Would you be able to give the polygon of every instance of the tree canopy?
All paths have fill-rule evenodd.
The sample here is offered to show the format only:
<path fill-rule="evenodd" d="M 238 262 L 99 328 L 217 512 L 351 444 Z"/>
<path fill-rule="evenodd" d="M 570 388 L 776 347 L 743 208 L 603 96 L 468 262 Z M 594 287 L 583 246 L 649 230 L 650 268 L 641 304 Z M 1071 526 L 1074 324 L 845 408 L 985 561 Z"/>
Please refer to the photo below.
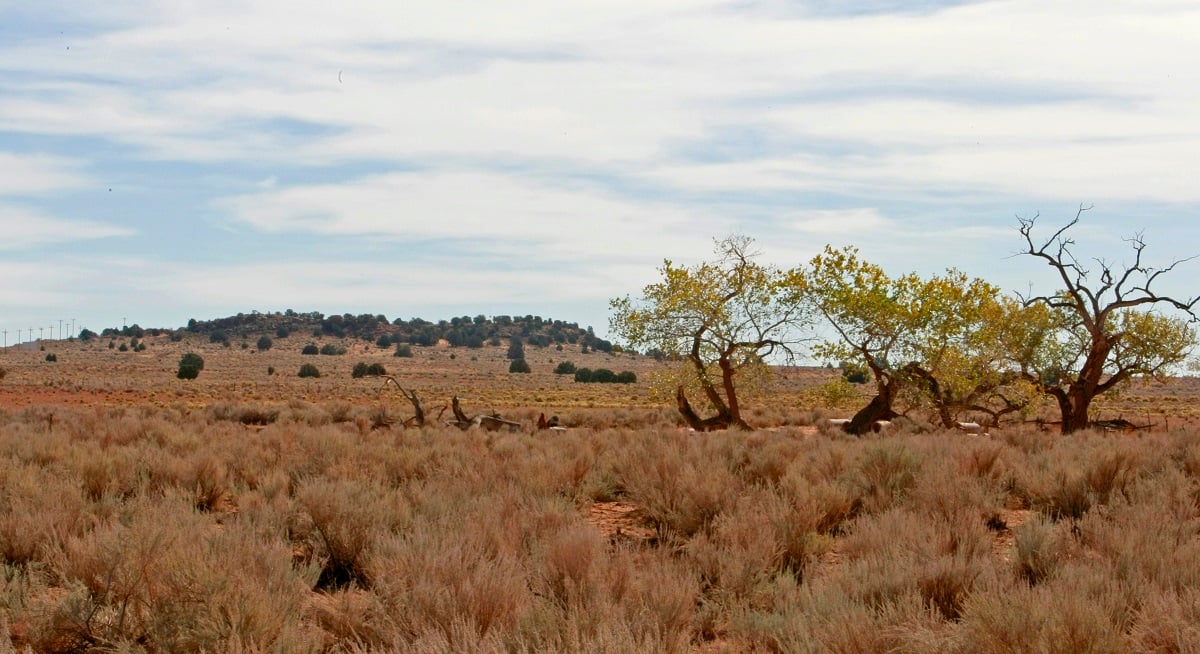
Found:
<path fill-rule="evenodd" d="M 1081 207 L 1075 218 L 1044 240 L 1035 240 L 1033 235 L 1038 217 L 1018 219 L 1020 233 L 1026 244 L 1025 254 L 1045 262 L 1054 272 L 1062 286 L 1052 294 L 1022 298 L 1026 307 L 1041 307 L 1048 337 L 1037 351 L 1022 353 L 1031 356 L 1030 360 L 1016 359 L 1025 377 L 1058 403 L 1062 417 L 1062 431 L 1067 434 L 1090 425 L 1089 407 L 1096 397 L 1136 377 L 1158 377 L 1186 360 L 1195 345 L 1196 296 L 1184 299 L 1159 294 L 1152 286 L 1186 260 L 1177 260 L 1159 269 L 1144 262 L 1146 243 L 1140 233 L 1125 240 L 1133 252 L 1133 262 L 1120 267 L 1101 258 L 1086 266 L 1074 253 L 1075 242 L 1067 235 L 1088 208 Z"/>
<path fill-rule="evenodd" d="M 660 269 L 662 280 L 646 286 L 636 301 L 627 296 L 611 300 L 610 329 L 634 349 L 655 350 L 682 362 L 675 390 L 677 406 L 685 421 L 697 431 L 736 427 L 747 428 L 736 386 L 773 357 L 793 358 L 797 346 L 806 339 L 811 315 L 798 300 L 797 273 L 757 263 L 753 240 L 744 236 L 731 236 L 716 242 L 717 259 L 692 266 L 679 266 L 666 259 Z M 701 419 L 688 398 L 688 388 L 700 391 L 711 415 Z"/>
<path fill-rule="evenodd" d="M 943 426 L 952 426 L 958 409 L 984 407 L 992 392 L 1008 380 L 995 372 L 1001 354 L 994 349 L 995 340 L 986 327 L 998 320 L 1005 309 L 996 286 L 954 270 L 925 279 L 913 273 L 891 278 L 881 267 L 861 259 L 855 247 L 834 248 L 826 246 L 803 273 L 805 298 L 829 323 L 837 337 L 820 343 L 812 349 L 818 358 L 860 362 L 870 373 L 877 389 L 874 398 L 853 417 L 847 430 L 864 434 L 876 421 L 897 418 L 896 402 L 906 393 L 912 402 L 931 405 Z"/>

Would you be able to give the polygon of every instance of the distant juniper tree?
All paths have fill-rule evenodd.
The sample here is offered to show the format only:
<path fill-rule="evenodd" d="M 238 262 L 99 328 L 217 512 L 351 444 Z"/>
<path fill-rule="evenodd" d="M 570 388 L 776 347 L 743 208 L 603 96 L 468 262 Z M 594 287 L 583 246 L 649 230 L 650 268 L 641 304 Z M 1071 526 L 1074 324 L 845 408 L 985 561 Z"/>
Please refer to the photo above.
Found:
<path fill-rule="evenodd" d="M 511 360 L 519 360 L 525 358 L 525 352 L 524 343 L 519 336 L 512 336 L 510 344 L 507 353 L 507 358 Z"/>
<path fill-rule="evenodd" d="M 200 355 L 193 353 L 187 353 L 180 359 L 177 375 L 178 379 L 196 379 L 204 367 L 204 360 Z"/>

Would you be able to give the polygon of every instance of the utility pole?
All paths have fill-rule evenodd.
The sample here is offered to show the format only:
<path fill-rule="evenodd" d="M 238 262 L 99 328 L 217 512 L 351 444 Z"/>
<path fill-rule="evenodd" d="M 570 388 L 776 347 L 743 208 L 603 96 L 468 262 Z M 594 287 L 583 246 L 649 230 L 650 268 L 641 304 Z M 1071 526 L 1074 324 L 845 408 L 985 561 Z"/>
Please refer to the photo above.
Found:
<path fill-rule="evenodd" d="M 45 328 L 39 327 L 38 326 L 39 334 L 39 339 L 37 340 L 41 341 L 43 339 L 44 329 Z"/>
<path fill-rule="evenodd" d="M 5 328 L 4 330 L 0 330 L 3 334 L 4 338 L 3 340 L 5 350 L 7 347 L 7 331 Z"/>
<path fill-rule="evenodd" d="M 62 329 L 64 320 L 63 319 L 59 319 L 59 340 L 63 339 L 62 333 Z"/>

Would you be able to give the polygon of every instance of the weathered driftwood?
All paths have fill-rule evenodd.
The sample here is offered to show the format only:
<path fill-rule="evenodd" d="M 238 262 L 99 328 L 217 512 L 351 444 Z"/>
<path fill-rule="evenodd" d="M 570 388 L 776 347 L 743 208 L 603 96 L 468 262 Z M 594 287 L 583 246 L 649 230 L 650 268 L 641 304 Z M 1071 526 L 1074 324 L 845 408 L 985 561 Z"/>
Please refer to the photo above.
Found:
<path fill-rule="evenodd" d="M 452 396 L 451 408 L 454 415 L 454 420 L 446 420 L 447 424 L 457 427 L 465 431 L 473 427 L 478 427 L 488 431 L 497 431 L 506 428 L 511 431 L 519 431 L 522 427 L 522 423 L 503 419 L 498 413 L 484 414 L 469 416 L 463 411 L 458 396 Z"/>
<path fill-rule="evenodd" d="M 386 387 L 389 382 L 396 386 L 396 387 L 404 397 L 410 401 L 414 409 L 414 416 L 405 420 L 403 423 L 406 427 L 422 427 L 425 423 L 425 414 L 415 390 L 408 390 L 402 387 L 394 377 L 390 376 L 386 376 L 381 389 Z"/>

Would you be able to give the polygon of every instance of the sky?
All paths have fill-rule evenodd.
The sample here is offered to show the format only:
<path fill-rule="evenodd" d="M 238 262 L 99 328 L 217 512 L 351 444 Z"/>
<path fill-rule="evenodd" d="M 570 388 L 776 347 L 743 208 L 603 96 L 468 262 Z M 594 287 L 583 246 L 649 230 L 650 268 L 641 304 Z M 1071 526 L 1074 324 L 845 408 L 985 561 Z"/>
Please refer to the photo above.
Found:
<path fill-rule="evenodd" d="M 1052 292 L 1054 271 L 1018 253 L 1017 216 L 1039 216 L 1037 234 L 1048 235 L 1090 205 L 1072 232 L 1080 258 L 1123 262 L 1131 254 L 1123 238 L 1144 233 L 1149 263 L 1163 265 L 1200 252 L 1200 4 L 1193 1 L 707 0 L 346 1 L 266 0 L 140 1 L 0 0 L 0 326 L 6 343 L 60 334 L 59 321 L 97 331 L 108 326 L 179 327 L 189 320 L 286 309 L 436 320 L 465 315 L 539 315 L 608 331 L 609 301 L 656 281 L 664 258 L 683 265 L 712 257 L 713 239 L 736 233 L 755 238 L 764 262 L 791 268 L 825 247 L 851 244 L 890 272 L 933 274 L 952 266 L 1012 291 Z M 1163 292 L 1196 295 L 1199 260 L 1158 281 Z"/>

